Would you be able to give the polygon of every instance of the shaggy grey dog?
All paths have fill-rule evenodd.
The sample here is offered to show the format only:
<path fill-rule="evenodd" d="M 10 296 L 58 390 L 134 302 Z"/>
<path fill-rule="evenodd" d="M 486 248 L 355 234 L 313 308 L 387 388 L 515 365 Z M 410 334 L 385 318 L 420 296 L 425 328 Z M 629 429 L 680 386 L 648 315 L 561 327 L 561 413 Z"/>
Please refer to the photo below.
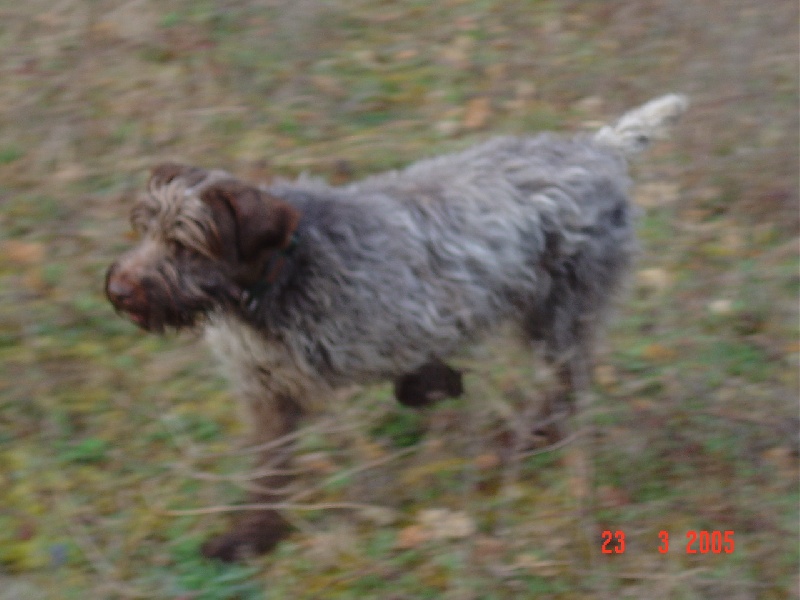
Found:
<path fill-rule="evenodd" d="M 262 446 L 260 465 L 271 467 L 255 483 L 253 501 L 277 501 L 286 478 L 275 473 L 289 462 L 289 442 L 281 442 L 303 415 L 326 401 L 334 388 L 355 382 L 395 380 L 398 400 L 414 405 L 461 392 L 460 375 L 441 361 L 503 322 L 513 322 L 526 339 L 539 342 L 558 375 L 564 396 L 579 386 L 578 375 L 587 374 L 593 335 L 630 262 L 635 247 L 633 210 L 628 199 L 627 157 L 644 148 L 686 109 L 686 98 L 670 94 L 651 101 L 593 135 L 496 138 L 462 152 L 422 161 L 400 171 L 383 174 L 337 188 L 312 180 L 279 183 L 263 188 L 246 184 L 221 171 L 166 164 L 154 169 L 147 192 L 134 206 L 131 220 L 142 241 L 109 268 L 105 292 L 115 308 L 149 331 L 200 325 L 225 366 L 253 427 L 253 442 Z M 204 553 L 227 560 L 270 549 L 287 531 L 286 522 L 275 510 L 248 512 L 229 532 L 206 543 Z"/>

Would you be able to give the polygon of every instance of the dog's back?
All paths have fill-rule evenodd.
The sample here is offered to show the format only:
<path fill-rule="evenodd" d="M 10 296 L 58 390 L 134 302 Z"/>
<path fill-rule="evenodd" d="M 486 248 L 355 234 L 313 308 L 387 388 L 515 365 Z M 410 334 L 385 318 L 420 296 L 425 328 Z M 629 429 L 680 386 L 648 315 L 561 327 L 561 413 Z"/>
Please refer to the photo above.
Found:
<path fill-rule="evenodd" d="M 269 191 L 296 204 L 306 216 L 298 231 L 316 266 L 297 301 L 313 303 L 303 314 L 320 316 L 319 306 L 329 306 L 326 317 L 297 331 L 330 327 L 331 347 L 320 367 L 332 376 L 369 380 L 411 370 L 431 356 L 447 356 L 505 320 L 517 321 L 532 337 L 545 338 L 561 352 L 580 338 L 571 321 L 580 317 L 596 321 L 616 288 L 634 250 L 633 216 L 627 195 L 629 185 L 626 160 L 621 153 L 584 135 L 570 138 L 546 134 L 537 137 L 499 137 L 462 152 L 424 160 L 405 169 L 372 177 L 342 188 L 329 188 L 321 184 L 282 184 Z"/>

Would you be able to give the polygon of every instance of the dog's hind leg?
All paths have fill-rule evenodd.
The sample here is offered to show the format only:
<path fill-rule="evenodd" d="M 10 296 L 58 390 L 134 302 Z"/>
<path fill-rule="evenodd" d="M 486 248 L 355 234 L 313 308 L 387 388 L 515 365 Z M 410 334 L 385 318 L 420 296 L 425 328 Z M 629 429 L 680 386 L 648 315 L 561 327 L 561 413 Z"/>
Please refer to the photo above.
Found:
<path fill-rule="evenodd" d="M 565 418 L 575 413 L 580 394 L 588 390 L 591 383 L 594 333 L 601 315 L 587 306 L 586 298 L 571 285 L 564 281 L 556 281 L 548 298 L 538 306 L 536 312 L 531 314 L 525 324 L 527 334 L 532 343 L 543 346 L 544 359 L 553 372 L 555 381 L 553 387 L 546 394 L 534 433 L 543 436 L 550 444 L 564 438 Z"/>

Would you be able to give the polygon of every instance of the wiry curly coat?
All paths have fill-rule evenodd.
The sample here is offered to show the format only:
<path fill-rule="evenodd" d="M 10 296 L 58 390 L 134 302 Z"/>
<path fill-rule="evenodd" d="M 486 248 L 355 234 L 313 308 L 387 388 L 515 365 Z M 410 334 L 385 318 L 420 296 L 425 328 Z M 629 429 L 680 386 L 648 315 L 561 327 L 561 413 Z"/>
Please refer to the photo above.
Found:
<path fill-rule="evenodd" d="M 462 152 L 419 162 L 401 171 L 383 174 L 340 188 L 313 181 L 281 182 L 262 189 L 242 182 L 223 172 L 169 164 L 154 168 L 148 191 L 133 208 L 132 224 L 142 237 L 139 244 L 110 267 L 105 288 L 110 301 L 142 328 L 157 331 L 201 324 L 250 413 L 255 442 L 270 442 L 292 430 L 300 416 L 342 384 L 396 379 L 398 399 L 417 404 L 412 392 L 441 375 L 444 395 L 460 393 L 460 379 L 441 361 L 501 323 L 512 321 L 526 338 L 543 342 L 547 359 L 555 365 L 566 388 L 575 385 L 570 376 L 587 368 L 593 333 L 628 266 L 635 246 L 626 157 L 642 148 L 685 109 L 685 98 L 673 94 L 650 102 L 593 135 L 497 138 Z M 275 511 L 260 511 L 242 519 L 232 531 L 206 544 L 206 554 L 228 559 L 271 547 L 285 532 L 285 523 Z M 275 498 L 274 486 L 284 481 L 274 476 L 262 478 L 259 498 Z M 288 448 L 272 443 L 271 460 L 286 464 Z"/>

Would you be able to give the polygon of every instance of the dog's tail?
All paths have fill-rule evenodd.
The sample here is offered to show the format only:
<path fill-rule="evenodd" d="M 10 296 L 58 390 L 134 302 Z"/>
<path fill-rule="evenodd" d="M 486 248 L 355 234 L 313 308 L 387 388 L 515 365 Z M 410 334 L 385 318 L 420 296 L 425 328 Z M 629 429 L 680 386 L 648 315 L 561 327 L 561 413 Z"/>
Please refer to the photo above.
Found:
<path fill-rule="evenodd" d="M 614 124 L 603 127 L 593 136 L 596 142 L 615 148 L 627 156 L 631 156 L 643 150 L 654 140 L 666 137 L 668 127 L 677 121 L 688 106 L 688 97 L 678 94 L 669 94 L 654 99 L 626 113 Z"/>

